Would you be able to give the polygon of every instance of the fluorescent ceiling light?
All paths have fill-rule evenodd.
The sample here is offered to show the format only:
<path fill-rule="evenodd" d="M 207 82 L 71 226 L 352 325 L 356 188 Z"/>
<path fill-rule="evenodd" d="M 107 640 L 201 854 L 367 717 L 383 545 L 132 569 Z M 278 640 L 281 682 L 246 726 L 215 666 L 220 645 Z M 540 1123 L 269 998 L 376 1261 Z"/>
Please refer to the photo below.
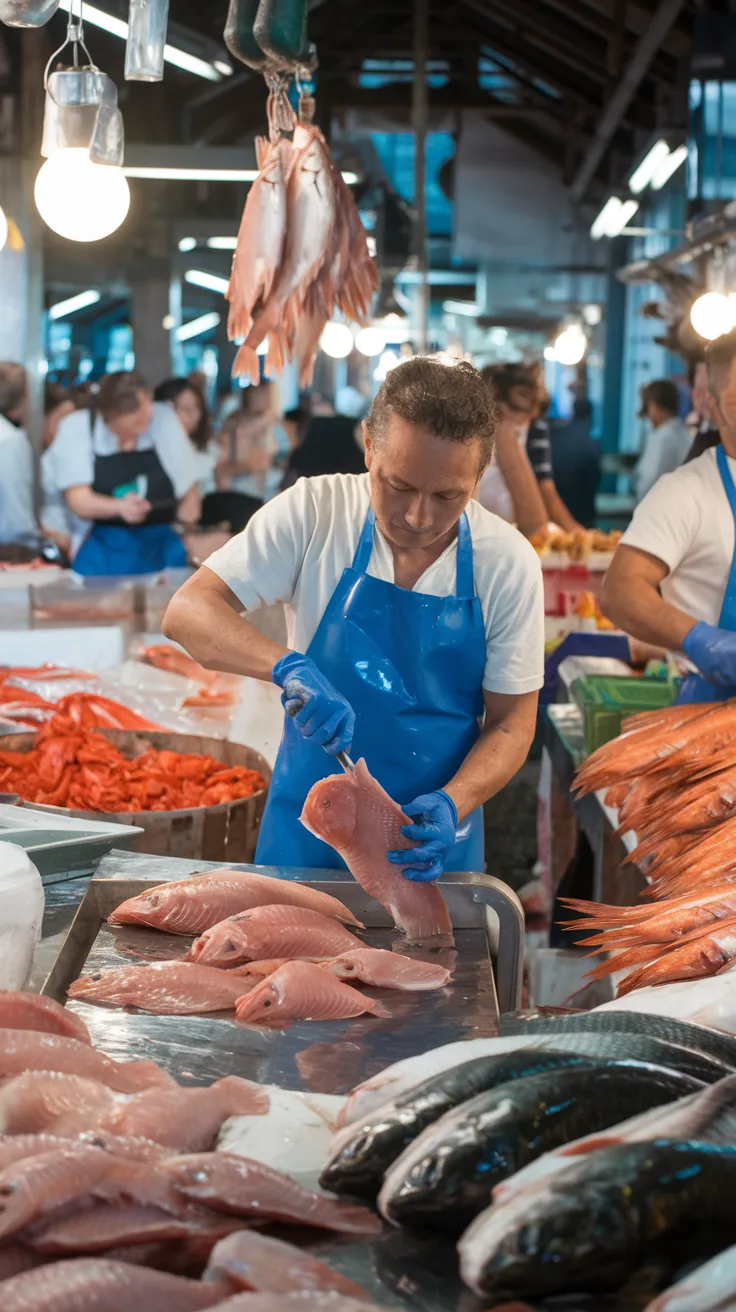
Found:
<path fill-rule="evenodd" d="M 58 320 L 97 303 L 101 298 L 101 293 L 96 290 L 90 289 L 52 305 L 49 309 L 48 314 L 50 320 Z"/>
<path fill-rule="evenodd" d="M 622 204 L 619 198 L 615 196 L 611 196 L 604 205 L 591 226 L 590 235 L 594 241 L 610 235 L 609 228 L 617 216 Z"/>
<path fill-rule="evenodd" d="M 176 339 L 181 342 L 194 338 L 203 334 L 218 326 L 221 320 L 220 314 L 216 312 L 209 312 L 193 320 L 177 329 L 176 334 Z"/>
<path fill-rule="evenodd" d="M 659 139 L 651 148 L 647 154 L 629 178 L 629 186 L 632 192 L 638 195 L 648 186 L 664 161 L 668 159 L 670 152 L 667 142 L 663 139 Z"/>
<path fill-rule="evenodd" d="M 128 178 L 173 181 L 209 181 L 232 182 L 253 182 L 258 176 L 258 169 L 219 169 L 187 168 L 148 166 L 124 166 L 123 171 Z"/>
<path fill-rule="evenodd" d="M 184 275 L 184 280 L 189 284 L 219 293 L 224 295 L 228 288 L 229 284 L 229 280 L 210 273 L 205 271 L 197 270 L 187 270 Z"/>
<path fill-rule="evenodd" d="M 660 190 L 686 159 L 688 154 L 687 145 L 683 144 L 678 147 L 663 161 L 652 179 L 651 185 L 653 190 Z"/>
<path fill-rule="evenodd" d="M 626 227 L 629 221 L 637 212 L 639 208 L 639 202 L 632 199 L 627 199 L 621 206 L 616 224 L 610 234 L 613 237 L 618 236 Z"/>
<path fill-rule="evenodd" d="M 211 249 L 220 250 L 235 250 L 237 246 L 237 236 L 216 236 L 207 239 L 206 245 Z"/>
<path fill-rule="evenodd" d="M 477 317 L 479 310 L 478 304 L 474 302 L 454 300 L 450 299 L 443 302 L 443 311 L 446 313 L 463 315 L 473 317 Z"/>
<path fill-rule="evenodd" d="M 223 60 L 214 59 L 213 66 L 222 76 L 229 77 L 233 75 L 234 71 L 233 67 L 228 63 Z"/>
<path fill-rule="evenodd" d="M 623 202 L 616 196 L 611 196 L 601 210 L 591 226 L 590 235 L 593 240 L 598 240 L 604 237 L 612 238 L 618 236 L 623 230 L 628 222 L 639 209 L 639 201 L 632 199 Z"/>
<path fill-rule="evenodd" d="M 179 240 L 178 247 L 179 251 L 183 253 L 188 253 L 197 247 L 197 239 L 193 237 L 184 237 Z"/>
<path fill-rule="evenodd" d="M 197 168 L 154 166 L 123 166 L 123 173 L 130 178 L 137 179 L 175 181 L 254 182 L 259 177 L 259 170 L 251 168 L 236 169 L 214 168 Z M 342 176 L 346 183 L 357 182 L 357 175 L 345 171 Z"/>
<path fill-rule="evenodd" d="M 164 58 L 166 62 L 211 81 L 218 82 L 221 77 L 225 62 L 217 61 L 218 66 L 179 48 L 166 44 L 164 48 Z M 128 37 L 128 23 L 84 1 L 82 5 L 82 20 L 124 40 Z M 72 0 L 60 0 L 60 9 L 70 12 Z"/>
<path fill-rule="evenodd" d="M 359 176 L 355 171 L 346 170 L 341 172 L 344 181 L 348 186 L 357 184 L 359 180 Z"/>

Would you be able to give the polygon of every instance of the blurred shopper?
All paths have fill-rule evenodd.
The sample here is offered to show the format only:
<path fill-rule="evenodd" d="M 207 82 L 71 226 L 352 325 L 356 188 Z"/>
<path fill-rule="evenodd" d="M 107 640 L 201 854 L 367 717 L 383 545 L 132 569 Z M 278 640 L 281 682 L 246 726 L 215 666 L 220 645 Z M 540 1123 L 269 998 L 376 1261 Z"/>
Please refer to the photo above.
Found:
<path fill-rule="evenodd" d="M 691 371 L 691 410 L 685 421 L 692 439 L 692 444 L 686 460 L 690 461 L 697 458 L 705 451 L 720 444 L 720 435 L 711 399 L 705 362 L 699 360 Z"/>
<path fill-rule="evenodd" d="M 67 556 L 70 551 L 75 525 L 63 493 L 56 483 L 50 453 L 50 449 L 57 435 L 61 421 L 76 410 L 72 393 L 60 383 L 47 383 L 45 387 L 43 437 L 44 451 L 41 458 L 41 478 L 42 496 L 41 521 L 44 532 Z"/>
<path fill-rule="evenodd" d="M 215 470 L 221 454 L 221 445 L 213 437 L 211 420 L 204 396 L 195 383 L 193 375 L 188 378 L 172 378 L 160 384 L 154 392 L 154 400 L 170 405 L 179 419 L 194 449 L 197 464 L 199 492 L 202 497 L 215 491 Z"/>
<path fill-rule="evenodd" d="M 74 569 L 84 575 L 141 574 L 186 564 L 186 550 L 173 526 L 178 520 L 184 527 L 197 522 L 200 509 L 195 452 L 180 422 L 168 404 L 154 403 L 151 389 L 139 373 L 133 371 L 110 374 L 101 381 L 93 409 L 70 414 L 62 421 L 48 455 L 55 484 L 64 494 L 68 508 L 84 525 L 84 533 L 75 532 L 72 547 Z"/>
<path fill-rule="evenodd" d="M 312 477 L 329 474 L 361 474 L 365 468 L 364 454 L 355 438 L 356 420 L 342 415 L 319 415 L 309 420 L 303 442 L 290 455 L 283 484 L 284 489 L 290 487 L 301 477 Z"/>
<path fill-rule="evenodd" d="M 34 487 L 33 454 L 24 426 L 27 419 L 27 375 L 23 366 L 13 362 L 0 362 L 0 543 L 20 541 L 38 533 L 34 507 Z"/>
<path fill-rule="evenodd" d="M 685 422 L 679 418 L 680 396 L 677 386 L 671 379 L 658 379 L 644 386 L 641 391 L 641 406 L 639 417 L 649 420 L 650 428 L 633 475 L 634 489 L 637 501 L 641 501 L 662 475 L 673 471 L 683 464 L 688 454 L 692 439 Z"/>
<path fill-rule="evenodd" d="M 592 406 L 587 399 L 582 398 L 574 401 L 572 419 L 553 424 L 550 428 L 552 460 L 555 485 L 563 501 L 576 521 L 584 527 L 589 528 L 595 526 L 596 510 L 596 496 L 600 480 L 600 456 L 598 444 L 591 435 Z"/>
<path fill-rule="evenodd" d="M 277 388 L 274 383 L 265 382 L 242 390 L 240 408 L 225 420 L 221 430 L 222 452 L 216 473 L 218 491 L 238 493 L 262 502 L 266 501 L 278 491 L 283 475 L 283 466 L 279 469 L 279 456 L 288 454 L 290 447 L 288 436 L 278 421 L 280 417 Z"/>
<path fill-rule="evenodd" d="M 638 507 L 617 551 L 605 582 L 602 603 L 604 612 L 617 624 L 637 640 L 684 653 L 698 672 L 686 679 L 679 700 L 696 703 L 718 701 L 736 696 L 736 380 L 736 331 L 715 340 L 706 350 L 707 374 L 721 438 L 719 445 L 660 479 Z"/>
<path fill-rule="evenodd" d="M 548 514 L 526 450 L 526 443 L 530 424 L 536 409 L 536 396 L 534 386 L 519 384 L 519 375 L 508 366 L 487 366 L 482 372 L 482 376 L 495 401 L 497 414 L 496 441 L 492 459 L 481 478 L 476 497 L 485 508 L 508 522 L 514 523 L 528 538 L 545 529 L 548 520 Z"/>

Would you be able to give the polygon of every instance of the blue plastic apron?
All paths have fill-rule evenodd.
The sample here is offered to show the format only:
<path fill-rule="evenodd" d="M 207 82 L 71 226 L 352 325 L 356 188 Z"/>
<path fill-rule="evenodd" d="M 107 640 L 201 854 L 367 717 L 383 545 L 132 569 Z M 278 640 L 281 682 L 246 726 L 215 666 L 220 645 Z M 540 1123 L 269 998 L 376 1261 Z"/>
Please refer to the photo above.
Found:
<path fill-rule="evenodd" d="M 356 760 L 364 756 L 369 769 L 392 797 L 403 804 L 449 783 L 478 738 L 484 706 L 482 684 L 486 658 L 486 640 L 481 605 L 474 592 L 472 536 L 465 513 L 458 522 L 456 596 L 438 597 L 411 591 L 366 574 L 373 549 L 374 513 L 369 511 L 351 567 L 344 570 L 306 653 L 353 707 L 357 718 L 351 756 Z M 307 831 L 298 819 L 311 785 L 339 769 L 324 749 L 305 740 L 287 716 L 259 835 L 256 862 L 308 868 L 345 868 L 336 851 Z M 479 809 L 463 821 L 446 870 L 484 870 L 483 810 Z"/>
<path fill-rule="evenodd" d="M 708 703 L 724 701 L 736 696 L 736 685 L 720 687 L 709 682 L 698 674 L 689 674 L 683 682 L 678 700 L 679 704 Z M 736 547 L 735 547 L 719 620 L 717 626 L 731 632 L 736 632 Z M 716 458 L 723 485 L 732 513 L 736 531 L 736 490 L 725 450 L 721 444 L 717 449 Z"/>

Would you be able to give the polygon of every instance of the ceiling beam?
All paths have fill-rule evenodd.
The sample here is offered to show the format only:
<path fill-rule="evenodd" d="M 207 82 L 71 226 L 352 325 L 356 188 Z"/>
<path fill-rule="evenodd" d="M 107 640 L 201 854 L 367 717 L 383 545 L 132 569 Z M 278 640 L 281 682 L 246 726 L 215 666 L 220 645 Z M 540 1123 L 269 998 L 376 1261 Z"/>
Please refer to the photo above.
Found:
<path fill-rule="evenodd" d="M 535 0 L 499 0 L 493 5 L 493 15 L 497 21 L 509 26 L 515 37 L 522 37 L 532 46 L 554 54 L 556 58 L 594 81 L 602 83 L 607 79 L 604 68 L 605 54 L 605 42 L 595 44 L 589 40 L 585 29 L 562 18 L 556 18 L 547 11 Z"/>
<path fill-rule="evenodd" d="M 660 0 L 649 26 L 641 38 L 621 78 L 615 87 L 596 128 L 595 133 L 573 181 L 572 194 L 575 201 L 582 201 L 610 144 L 650 66 L 651 61 L 680 14 L 686 0 Z"/>
<path fill-rule="evenodd" d="M 516 66 L 529 77 L 542 81 L 556 90 L 560 94 L 597 110 L 600 105 L 599 87 L 592 81 L 587 89 L 564 76 L 558 61 L 546 59 L 539 51 L 533 51 L 503 28 L 499 29 L 492 20 L 486 3 L 482 0 L 462 0 L 464 7 L 474 12 L 482 21 L 476 26 L 484 41 Z"/>

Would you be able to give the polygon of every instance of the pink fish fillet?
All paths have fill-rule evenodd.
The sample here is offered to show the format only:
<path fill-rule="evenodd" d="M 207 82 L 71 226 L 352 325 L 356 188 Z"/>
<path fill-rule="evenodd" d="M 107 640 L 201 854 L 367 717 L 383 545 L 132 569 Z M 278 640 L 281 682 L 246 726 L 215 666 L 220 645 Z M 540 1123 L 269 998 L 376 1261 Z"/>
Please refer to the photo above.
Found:
<path fill-rule="evenodd" d="M 323 1291 L 307 1290 L 298 1292 L 280 1293 L 242 1293 L 228 1298 L 217 1306 L 217 1312 L 372 1312 L 383 1312 L 377 1305 L 371 1302 L 364 1302 L 336 1291 Z"/>
<path fill-rule="evenodd" d="M 192 1312 L 214 1306 L 226 1296 L 221 1285 L 209 1285 L 118 1261 L 89 1258 L 80 1258 L 44 1266 L 6 1280 L 2 1286 L 2 1312 L 133 1312 L 143 1312 L 147 1308 L 155 1308 L 157 1312 Z"/>
<path fill-rule="evenodd" d="M 279 1025 L 286 1021 L 302 1019 L 313 1020 L 329 1020 L 347 1018 L 367 1012 L 380 1017 L 389 1017 L 390 1013 L 382 1004 L 367 997 L 339 981 L 317 964 L 303 961 L 291 961 L 266 978 L 237 1003 L 236 1018 L 240 1023 Z"/>
<path fill-rule="evenodd" d="M 0 1081 L 29 1071 L 53 1071 L 71 1074 L 95 1080 L 118 1092 L 133 1093 L 149 1087 L 171 1087 L 175 1081 L 152 1061 L 116 1062 L 87 1044 L 74 1039 L 28 1031 L 0 1030 Z"/>
<path fill-rule="evenodd" d="M 174 1088 L 170 1090 L 151 1090 L 131 1098 L 100 1122 L 102 1128 L 124 1136 L 147 1138 L 178 1152 L 200 1152 L 212 1149 L 223 1122 L 230 1116 L 267 1114 L 270 1103 L 268 1093 L 259 1086 L 236 1076 L 229 1076 L 205 1088 Z"/>
<path fill-rule="evenodd" d="M 451 972 L 439 965 L 416 960 L 397 953 L 379 949 L 362 948 L 342 954 L 328 962 L 321 963 L 322 969 L 326 970 L 340 980 L 357 982 L 376 987 L 413 991 L 431 990 L 443 987 L 451 977 Z"/>
<path fill-rule="evenodd" d="M 321 1228 L 343 1233 L 377 1235 L 382 1229 L 381 1221 L 367 1207 L 339 1201 L 328 1195 L 311 1192 L 281 1173 L 257 1161 L 232 1154 L 219 1153 L 187 1155 L 171 1159 L 165 1166 L 180 1192 L 190 1200 L 218 1212 L 250 1219 L 269 1220 Z"/>
<path fill-rule="evenodd" d="M 122 903 L 108 918 L 110 924 L 142 924 L 174 934 L 200 934 L 224 919 L 259 906 L 283 904 L 316 911 L 327 917 L 362 927 L 347 907 L 336 898 L 299 882 L 248 872 L 218 869 L 204 874 L 157 886 Z"/>
<path fill-rule="evenodd" d="M 364 760 L 357 763 L 354 772 L 328 777 L 316 783 L 308 794 L 301 817 L 302 824 L 317 837 L 335 848 L 359 884 L 389 911 L 398 927 L 411 939 L 420 939 L 439 934 L 451 935 L 452 925 L 446 903 L 436 884 L 419 884 L 406 879 L 387 859 L 387 852 L 412 846 L 401 832 L 401 826 L 411 823 L 369 772 Z"/>
<path fill-rule="evenodd" d="M 188 959 L 212 966 L 233 966 L 248 960 L 260 960 L 275 957 L 329 957 L 360 946 L 360 940 L 337 922 L 314 911 L 292 906 L 275 905 L 256 908 L 220 922 L 194 941 Z"/>
<path fill-rule="evenodd" d="M 28 992 L 2 991 L 0 995 L 0 1029 L 27 1030 L 41 1032 L 74 1039 L 91 1045 L 91 1039 L 86 1026 L 80 1018 L 49 997 Z"/>
<path fill-rule="evenodd" d="M 233 1009 L 237 1000 L 245 991 L 244 981 L 231 978 L 225 971 L 182 961 L 165 961 L 149 965 L 106 970 L 82 977 L 71 985 L 68 996 L 89 1002 L 106 1003 L 124 1007 L 135 1007 L 147 1012 L 165 1015 L 192 1014 Z"/>

